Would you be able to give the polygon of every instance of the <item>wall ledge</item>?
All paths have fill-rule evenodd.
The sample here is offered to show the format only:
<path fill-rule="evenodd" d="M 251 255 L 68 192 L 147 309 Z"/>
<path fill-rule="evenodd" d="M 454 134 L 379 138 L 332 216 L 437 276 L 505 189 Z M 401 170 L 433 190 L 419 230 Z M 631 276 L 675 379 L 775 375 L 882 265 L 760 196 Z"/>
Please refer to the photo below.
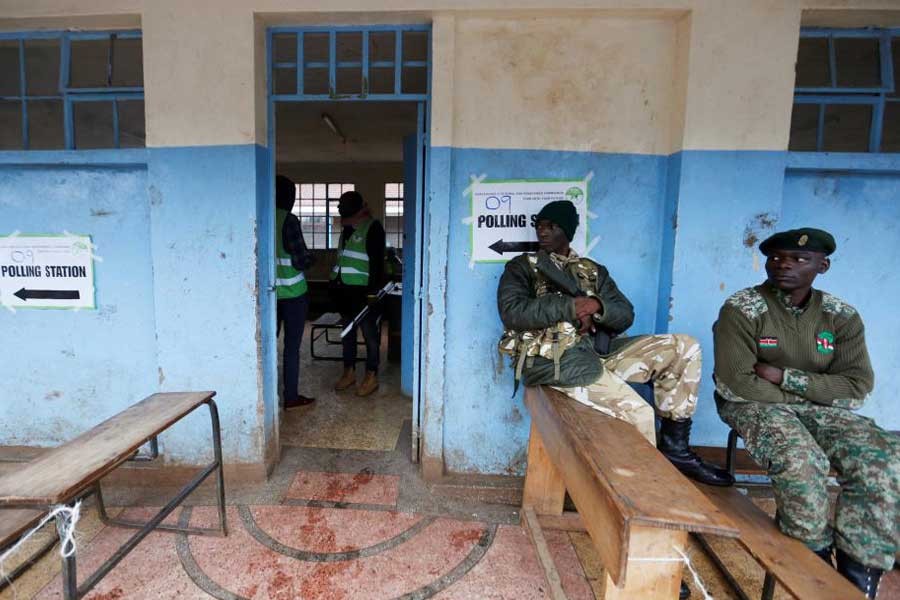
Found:
<path fill-rule="evenodd" d="M 51 165 L 56 166 L 62 165 L 83 166 L 145 166 L 147 162 L 147 148 L 135 148 L 133 149 L 73 150 L 55 150 L 43 151 L 39 150 L 17 151 L 0 151 L 0 165 L 31 166 Z"/>
<path fill-rule="evenodd" d="M 900 153 L 831 153 L 801 152 L 787 152 L 786 169 L 790 171 L 827 171 L 866 174 L 900 174 Z"/>

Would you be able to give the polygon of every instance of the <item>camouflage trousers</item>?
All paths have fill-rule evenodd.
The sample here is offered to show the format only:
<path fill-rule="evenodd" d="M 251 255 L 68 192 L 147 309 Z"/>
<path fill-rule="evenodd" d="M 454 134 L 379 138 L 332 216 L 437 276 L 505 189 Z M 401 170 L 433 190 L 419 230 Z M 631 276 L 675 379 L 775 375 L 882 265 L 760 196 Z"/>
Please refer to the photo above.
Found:
<path fill-rule="evenodd" d="M 815 551 L 834 544 L 865 565 L 885 569 L 891 569 L 900 543 L 900 438 L 878 427 L 872 420 L 844 409 L 810 404 L 789 404 L 739 403 L 720 402 L 719 413 L 723 420 L 741 435 L 749 452 L 760 465 L 767 466 L 774 490 L 778 513 L 779 526 L 784 533 L 802 541 Z M 829 499 L 826 487 L 830 466 L 835 469 L 841 488 L 837 501 L 833 530 L 828 521 Z"/>
<path fill-rule="evenodd" d="M 656 444 L 655 415 L 679 421 L 690 418 L 696 409 L 701 372 L 701 350 L 698 341 L 691 336 L 680 334 L 640 336 L 617 341 L 618 350 L 603 359 L 604 368 L 602 376 L 588 386 L 556 388 L 577 400 L 611 416 L 633 424 L 652 444 Z M 655 411 L 627 383 L 653 383 Z"/>

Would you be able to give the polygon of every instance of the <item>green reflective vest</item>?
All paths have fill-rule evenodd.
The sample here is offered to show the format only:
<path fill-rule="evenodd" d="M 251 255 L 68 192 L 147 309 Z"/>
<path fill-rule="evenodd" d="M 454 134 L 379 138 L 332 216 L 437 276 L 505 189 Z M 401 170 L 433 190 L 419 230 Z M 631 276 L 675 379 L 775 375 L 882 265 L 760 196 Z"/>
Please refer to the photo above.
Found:
<path fill-rule="evenodd" d="M 300 297 L 307 292 L 307 283 L 303 272 L 296 269 L 292 266 L 291 257 L 284 249 L 282 231 L 289 211 L 281 209 L 276 209 L 276 274 L 275 285 L 278 299 L 288 299 Z"/>
<path fill-rule="evenodd" d="M 337 259 L 330 276 L 332 280 L 337 279 L 339 275 L 342 282 L 347 285 L 360 286 L 368 285 L 370 272 L 369 265 L 369 259 L 366 247 L 367 233 L 374 219 L 369 218 L 358 224 L 353 233 L 338 252 Z"/>

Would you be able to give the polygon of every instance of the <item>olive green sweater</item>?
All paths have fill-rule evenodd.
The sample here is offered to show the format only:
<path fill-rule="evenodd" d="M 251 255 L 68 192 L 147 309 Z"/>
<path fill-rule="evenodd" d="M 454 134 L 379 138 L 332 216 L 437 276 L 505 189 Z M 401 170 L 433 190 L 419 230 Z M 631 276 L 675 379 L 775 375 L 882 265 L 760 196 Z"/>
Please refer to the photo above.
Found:
<path fill-rule="evenodd" d="M 763 284 L 739 291 L 728 299 L 720 311 L 719 318 L 714 328 L 715 356 L 714 376 L 718 393 L 723 399 L 736 402 L 795 403 L 809 401 L 817 404 L 855 409 L 861 407 L 874 386 L 874 377 L 865 342 L 863 322 L 854 308 L 834 296 L 815 289 L 804 308 L 791 307 L 782 293 L 769 284 Z M 757 376 L 753 367 L 758 361 L 784 369 L 783 383 L 779 386 Z"/>

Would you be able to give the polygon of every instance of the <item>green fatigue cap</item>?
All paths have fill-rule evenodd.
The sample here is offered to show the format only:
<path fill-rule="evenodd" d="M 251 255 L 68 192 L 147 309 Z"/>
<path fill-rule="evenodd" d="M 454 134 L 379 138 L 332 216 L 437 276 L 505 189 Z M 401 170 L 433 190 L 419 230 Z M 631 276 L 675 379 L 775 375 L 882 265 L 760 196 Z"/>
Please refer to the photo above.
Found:
<path fill-rule="evenodd" d="M 538 221 L 546 219 L 559 226 L 565 233 L 569 241 L 573 240 L 575 232 L 579 224 L 579 216 L 573 202 L 566 200 L 560 200 L 551 202 L 544 206 L 536 216 L 536 221 Z"/>
<path fill-rule="evenodd" d="M 762 253 L 768 256 L 770 252 L 777 250 L 821 252 L 828 256 L 836 250 L 836 243 L 832 235 L 826 231 L 814 228 L 802 228 L 775 233 L 760 244 L 759 248 Z"/>

